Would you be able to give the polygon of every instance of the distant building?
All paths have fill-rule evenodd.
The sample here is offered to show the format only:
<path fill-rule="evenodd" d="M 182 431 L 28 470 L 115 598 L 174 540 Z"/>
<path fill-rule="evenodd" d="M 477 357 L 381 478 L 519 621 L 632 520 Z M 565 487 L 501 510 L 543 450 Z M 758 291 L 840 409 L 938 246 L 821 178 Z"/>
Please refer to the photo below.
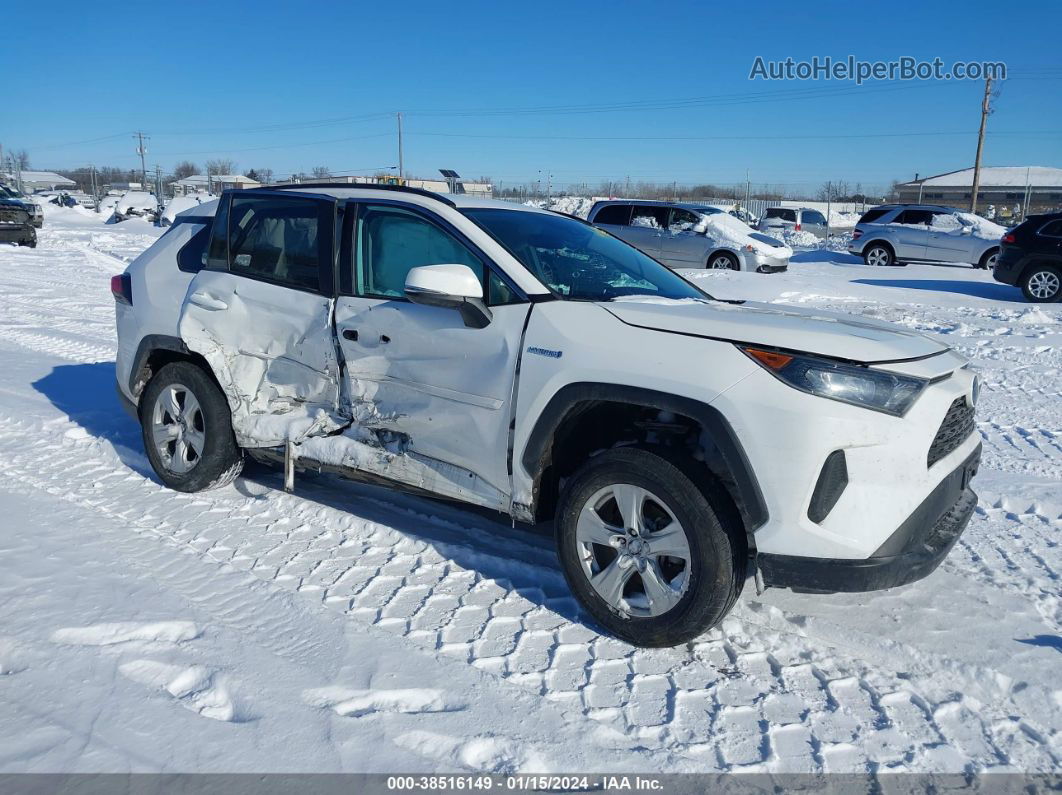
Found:
<path fill-rule="evenodd" d="M 1044 212 L 1062 207 L 1062 169 L 1038 166 L 1014 166 L 1010 167 L 981 167 L 978 194 L 978 209 L 982 211 L 992 204 L 999 215 L 1008 216 Z M 964 209 L 970 205 L 974 168 L 967 168 L 904 183 L 898 186 L 899 201 L 910 203 L 920 202 L 946 205 Z"/>
<path fill-rule="evenodd" d="M 5 184 L 16 185 L 21 179 L 21 190 L 25 193 L 32 193 L 37 191 L 75 189 L 76 182 L 53 172 L 24 170 L 17 173 L 2 173 L 0 177 Z"/>
<path fill-rule="evenodd" d="M 210 192 L 216 194 L 227 189 L 245 189 L 259 187 L 261 183 L 242 175 L 212 175 L 208 177 L 204 175 L 193 175 L 170 183 L 169 187 L 174 196 L 180 196 Z"/>

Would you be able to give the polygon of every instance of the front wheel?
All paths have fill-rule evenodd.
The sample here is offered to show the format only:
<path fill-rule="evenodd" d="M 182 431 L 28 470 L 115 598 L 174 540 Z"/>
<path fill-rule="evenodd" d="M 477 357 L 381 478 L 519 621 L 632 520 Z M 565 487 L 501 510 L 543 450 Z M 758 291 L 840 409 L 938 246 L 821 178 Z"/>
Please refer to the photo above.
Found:
<path fill-rule="evenodd" d="M 736 258 L 731 254 L 727 252 L 718 252 L 710 256 L 707 265 L 707 269 L 719 269 L 740 270 L 740 266 Z"/>
<path fill-rule="evenodd" d="M 617 448 L 592 457 L 567 483 L 558 508 L 556 531 L 559 555 L 566 580 L 579 601 L 607 631 L 639 647 L 671 646 L 690 640 L 718 623 L 731 610 L 744 582 L 744 561 L 739 544 L 724 528 L 704 493 L 677 465 L 655 452 L 633 448 Z"/>
<path fill-rule="evenodd" d="M 1022 280 L 1021 287 L 1026 300 L 1036 303 L 1049 303 L 1058 302 L 1062 296 L 1062 271 L 1055 267 L 1047 265 L 1032 266 L 1025 274 Z"/>
<path fill-rule="evenodd" d="M 220 389 L 200 367 L 190 362 L 182 361 L 165 365 L 148 383 L 141 397 L 139 413 L 145 450 L 153 469 L 165 485 L 178 491 L 195 492 L 219 487 L 230 483 L 241 471 L 244 459 L 233 432 L 229 406 Z"/>

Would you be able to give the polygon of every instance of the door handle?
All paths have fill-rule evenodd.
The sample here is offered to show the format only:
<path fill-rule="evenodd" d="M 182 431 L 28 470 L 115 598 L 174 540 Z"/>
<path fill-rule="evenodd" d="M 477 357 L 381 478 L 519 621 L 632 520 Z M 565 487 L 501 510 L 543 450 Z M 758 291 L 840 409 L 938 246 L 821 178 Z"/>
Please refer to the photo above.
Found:
<path fill-rule="evenodd" d="M 190 303 L 210 311 L 216 311 L 225 310 L 229 307 L 227 303 L 217 298 L 206 293 L 197 291 L 191 294 L 188 299 Z"/>
<path fill-rule="evenodd" d="M 385 335 L 381 335 L 380 338 L 380 342 L 383 343 L 389 343 L 391 340 L 389 336 Z"/>
<path fill-rule="evenodd" d="M 342 330 L 342 335 L 346 340 L 353 341 L 358 341 L 358 331 L 354 329 L 347 328 Z"/>

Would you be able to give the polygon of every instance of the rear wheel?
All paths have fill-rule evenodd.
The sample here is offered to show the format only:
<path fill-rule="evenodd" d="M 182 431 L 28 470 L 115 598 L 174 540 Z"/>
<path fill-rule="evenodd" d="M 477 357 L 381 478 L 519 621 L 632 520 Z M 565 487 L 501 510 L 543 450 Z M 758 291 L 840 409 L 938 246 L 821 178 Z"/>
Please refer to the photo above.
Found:
<path fill-rule="evenodd" d="M 888 266 L 893 264 L 894 260 L 894 256 L 892 250 L 888 247 L 882 244 L 874 244 L 864 251 L 864 257 L 865 263 L 869 266 Z"/>
<path fill-rule="evenodd" d="M 707 265 L 707 269 L 719 269 L 740 270 L 740 266 L 736 258 L 731 254 L 727 252 L 716 252 L 710 256 Z"/>
<path fill-rule="evenodd" d="M 999 248 L 994 248 L 985 252 L 982 256 L 977 266 L 978 268 L 990 270 L 994 269 L 999 253 Z"/>
<path fill-rule="evenodd" d="M 244 458 L 232 432 L 230 407 L 220 389 L 200 367 L 190 362 L 175 362 L 165 366 L 150 380 L 141 397 L 139 412 L 145 449 L 154 470 L 164 484 L 178 491 L 193 492 L 220 487 L 232 481 L 241 471 Z"/>
<path fill-rule="evenodd" d="M 1031 302 L 1042 303 L 1050 303 L 1059 301 L 1062 296 L 1062 271 L 1053 266 L 1045 265 L 1037 265 L 1029 268 L 1023 276 L 1021 288 L 1026 299 Z"/>
<path fill-rule="evenodd" d="M 744 581 L 744 558 L 735 552 L 741 547 L 723 527 L 703 491 L 679 467 L 661 455 L 643 449 L 617 448 L 592 457 L 567 483 L 558 508 L 556 528 L 559 555 L 568 585 L 593 617 L 609 632 L 635 645 L 648 647 L 671 646 L 690 640 L 721 621 L 736 600 Z"/>

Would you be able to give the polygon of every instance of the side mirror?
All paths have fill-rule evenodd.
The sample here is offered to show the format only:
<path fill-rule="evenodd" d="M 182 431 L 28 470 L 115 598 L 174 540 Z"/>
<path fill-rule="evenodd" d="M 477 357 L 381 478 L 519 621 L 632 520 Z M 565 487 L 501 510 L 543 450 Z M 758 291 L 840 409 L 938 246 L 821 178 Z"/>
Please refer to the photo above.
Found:
<path fill-rule="evenodd" d="M 465 326 L 472 328 L 484 328 L 492 321 L 492 314 L 483 299 L 483 289 L 479 278 L 469 266 L 460 264 L 440 264 L 412 268 L 407 274 L 405 284 L 405 295 L 414 303 L 432 306 L 457 309 L 460 313 Z"/>

